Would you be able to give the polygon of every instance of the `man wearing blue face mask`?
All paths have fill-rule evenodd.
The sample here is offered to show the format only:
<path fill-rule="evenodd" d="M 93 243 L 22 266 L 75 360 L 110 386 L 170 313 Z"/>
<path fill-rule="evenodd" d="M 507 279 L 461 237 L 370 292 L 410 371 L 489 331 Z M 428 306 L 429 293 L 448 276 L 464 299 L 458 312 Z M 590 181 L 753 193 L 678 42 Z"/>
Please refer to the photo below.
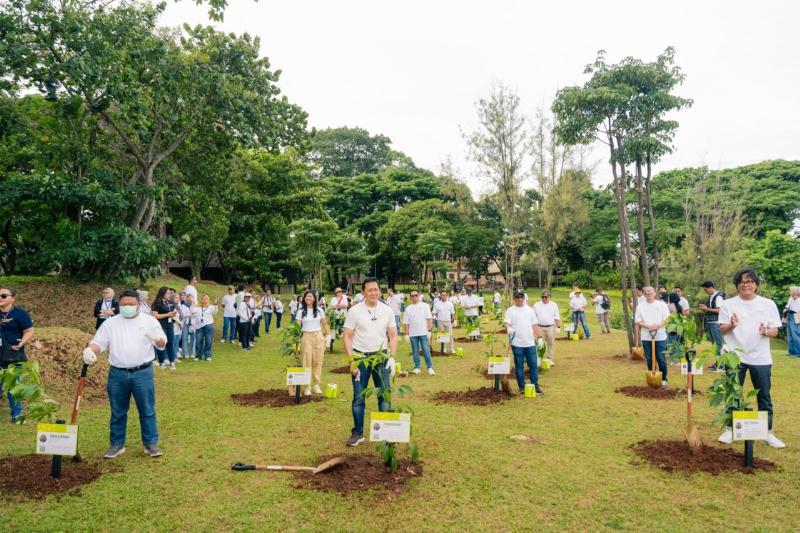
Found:
<path fill-rule="evenodd" d="M 125 443 L 130 396 L 134 398 L 139 415 L 144 453 L 152 458 L 163 455 L 158 445 L 158 434 L 155 407 L 155 393 L 152 364 L 154 357 L 153 347 L 163 349 L 166 344 L 166 336 L 159 322 L 151 315 L 140 312 L 140 301 L 136 291 L 127 290 L 120 296 L 120 314 L 105 320 L 83 353 L 84 363 L 90 365 L 96 362 L 98 354 L 109 348 L 109 371 L 107 387 L 111 410 L 110 429 L 110 448 L 103 454 L 104 458 L 112 459 L 125 452 Z"/>

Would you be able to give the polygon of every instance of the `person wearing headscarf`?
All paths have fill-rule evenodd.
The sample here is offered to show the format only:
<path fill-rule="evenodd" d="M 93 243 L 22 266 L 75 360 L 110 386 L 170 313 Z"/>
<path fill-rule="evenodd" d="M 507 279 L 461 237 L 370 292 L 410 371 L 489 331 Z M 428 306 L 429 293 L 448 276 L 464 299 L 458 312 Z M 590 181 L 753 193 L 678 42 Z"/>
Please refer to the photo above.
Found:
<path fill-rule="evenodd" d="M 109 318 L 118 314 L 119 314 L 119 303 L 114 298 L 115 292 L 110 288 L 105 288 L 102 292 L 102 298 L 96 303 L 94 311 L 94 316 L 96 319 L 96 329 L 99 329 L 102 324 Z"/>

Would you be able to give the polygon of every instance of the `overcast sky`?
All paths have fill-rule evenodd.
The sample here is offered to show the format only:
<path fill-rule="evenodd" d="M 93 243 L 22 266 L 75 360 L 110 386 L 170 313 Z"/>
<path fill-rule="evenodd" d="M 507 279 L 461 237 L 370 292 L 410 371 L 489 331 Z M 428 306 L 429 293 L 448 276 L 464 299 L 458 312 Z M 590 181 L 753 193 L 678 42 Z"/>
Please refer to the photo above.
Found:
<path fill-rule="evenodd" d="M 282 74 L 279 85 L 286 96 L 309 112 L 309 126 L 320 129 L 343 126 L 358 127 L 390 137 L 394 148 L 410 156 L 417 165 L 437 172 L 442 159 L 450 155 L 476 193 L 482 188 L 474 166 L 466 160 L 466 148 L 459 129 L 470 130 L 476 125 L 475 101 L 487 94 L 493 79 L 502 81 L 519 93 L 523 112 L 533 118 L 537 106 L 549 106 L 558 88 L 586 82 L 583 67 L 594 60 L 597 50 L 605 50 L 608 63 L 616 63 L 628 55 L 651 62 L 669 45 L 676 47 L 676 61 L 688 78 L 677 94 L 694 100 L 694 106 L 675 115 L 680 124 L 675 140 L 675 152 L 663 160 L 656 170 L 705 165 L 722 168 L 756 163 L 768 159 L 800 159 L 800 33 L 797 29 L 800 2 L 759 1 L 625 2 L 617 1 L 553 2 L 435 0 L 417 1 L 373 1 L 231 0 L 222 24 L 209 22 L 204 8 L 186 0 L 170 4 L 162 23 L 173 27 L 183 22 L 211 24 L 224 31 L 261 36 L 263 53 Z M 599 146 L 593 154 L 601 162 L 593 178 L 597 185 L 611 181 L 606 153 Z"/>

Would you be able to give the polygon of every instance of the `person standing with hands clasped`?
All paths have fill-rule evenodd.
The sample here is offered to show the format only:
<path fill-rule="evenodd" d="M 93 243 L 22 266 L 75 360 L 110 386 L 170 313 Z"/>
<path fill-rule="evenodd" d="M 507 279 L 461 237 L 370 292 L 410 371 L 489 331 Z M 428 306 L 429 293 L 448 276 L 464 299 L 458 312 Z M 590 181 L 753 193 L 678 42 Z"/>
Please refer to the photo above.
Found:
<path fill-rule="evenodd" d="M 668 307 L 662 300 L 656 300 L 656 290 L 651 286 L 646 286 L 643 292 L 646 299 L 644 303 L 639 303 L 636 308 L 635 318 L 637 326 L 641 327 L 641 338 L 645 354 L 645 360 L 649 371 L 652 371 L 652 358 L 653 340 L 655 340 L 656 359 L 662 374 L 662 389 L 668 389 L 667 372 L 667 366 L 664 352 L 666 351 L 667 337 L 665 323 L 670 314 Z"/>
<path fill-rule="evenodd" d="M 34 326 L 30 316 L 26 311 L 14 305 L 16 294 L 14 290 L 8 287 L 1 287 L 0 292 L 0 369 L 5 369 L 17 363 L 28 362 L 24 348 L 33 336 Z M 22 403 L 16 403 L 9 389 L 7 395 L 10 407 L 12 423 L 24 423 L 22 416 Z M 3 380 L 0 380 L 0 395 L 2 395 Z"/>
<path fill-rule="evenodd" d="M 325 347 L 325 339 L 331 334 L 324 312 L 317 304 L 315 292 L 305 291 L 296 318 L 300 322 L 302 331 L 300 349 L 302 360 L 302 367 L 311 367 L 315 394 L 322 394 L 320 386 Z M 311 386 L 306 386 L 304 396 L 312 396 Z M 324 328 L 325 336 L 321 333 Z"/>
<path fill-rule="evenodd" d="M 84 363 L 90 365 L 96 363 L 98 354 L 109 348 L 109 370 L 107 388 L 111 411 L 110 426 L 110 448 L 103 454 L 103 458 L 112 459 L 124 453 L 130 397 L 134 398 L 139 416 L 144 453 L 154 458 L 163 455 L 158 445 L 158 435 L 155 406 L 155 392 L 152 362 L 154 358 L 153 348 L 162 349 L 166 346 L 166 336 L 157 319 L 141 312 L 137 292 L 128 290 L 120 296 L 120 314 L 106 320 L 82 354 Z"/>
<path fill-rule="evenodd" d="M 351 363 L 359 362 L 352 372 L 353 393 L 352 410 L 354 425 L 350 437 L 346 442 L 346 446 L 356 446 L 364 441 L 363 430 L 366 402 L 362 393 L 367 387 L 371 375 L 375 386 L 382 393 L 384 388 L 389 386 L 396 369 L 395 357 L 397 350 L 397 327 L 392 310 L 387 306 L 378 304 L 381 294 L 378 280 L 374 277 L 368 277 L 362 281 L 362 292 L 364 300 L 350 309 L 346 318 L 343 333 L 343 341 L 345 352 Z M 380 353 L 385 357 L 385 364 L 381 362 L 368 369 L 363 361 L 367 357 Z M 379 393 L 378 398 L 378 411 L 385 412 L 391 410 L 391 406 Z M 388 330 L 389 348 L 385 347 Z"/>
<path fill-rule="evenodd" d="M 420 302 L 420 291 L 412 290 L 410 294 L 412 304 L 407 306 L 403 318 L 406 340 L 411 343 L 414 366 L 414 374 L 420 374 L 420 364 L 419 349 L 423 352 L 429 375 L 435 375 L 432 362 L 429 339 L 430 339 L 432 326 L 432 316 L 430 308 L 427 304 Z"/>
<path fill-rule="evenodd" d="M 560 332 L 561 320 L 558 305 L 552 301 L 550 291 L 544 290 L 541 294 L 541 301 L 534 304 L 533 309 L 535 313 L 539 327 L 541 333 L 547 346 L 547 352 L 546 357 L 551 366 L 555 366 L 554 359 L 555 335 Z"/>
<path fill-rule="evenodd" d="M 781 318 L 776 304 L 771 300 L 756 294 L 759 284 L 759 277 L 752 267 L 741 269 L 734 274 L 733 281 L 739 295 L 724 301 L 720 307 L 718 323 L 726 345 L 731 350 L 740 350 L 738 354 L 741 360 L 738 375 L 739 384 L 743 385 L 746 374 L 749 372 L 753 388 L 758 391 L 757 402 L 759 411 L 768 411 L 768 437 L 765 443 L 775 448 L 785 448 L 785 444 L 773 435 L 773 411 L 771 399 L 771 369 L 773 363 L 770 350 L 770 338 L 776 336 L 781 325 Z M 733 440 L 732 430 L 729 426 L 718 439 L 721 443 L 730 444 Z"/>
<path fill-rule="evenodd" d="M 524 372 L 524 366 L 527 361 L 531 384 L 535 385 L 536 394 L 544 394 L 538 383 L 538 364 L 537 347 L 544 346 L 537 319 L 536 314 L 530 306 L 525 305 L 525 291 L 517 289 L 513 296 L 515 305 L 507 309 L 504 318 L 504 325 L 507 331 L 514 356 L 515 371 L 520 394 L 524 394 L 525 381 Z"/>
<path fill-rule="evenodd" d="M 110 288 L 105 288 L 102 292 L 102 297 L 96 304 L 93 313 L 96 319 L 96 330 L 100 327 L 104 321 L 112 316 L 119 314 L 119 303 L 114 298 L 115 292 Z"/>
<path fill-rule="evenodd" d="M 208 294 L 203 294 L 200 300 L 200 304 L 193 307 L 193 321 L 196 331 L 196 355 L 195 360 L 198 361 L 205 359 L 208 363 L 212 361 L 212 348 L 214 328 L 213 323 L 213 315 L 218 313 L 218 297 L 212 306 Z"/>

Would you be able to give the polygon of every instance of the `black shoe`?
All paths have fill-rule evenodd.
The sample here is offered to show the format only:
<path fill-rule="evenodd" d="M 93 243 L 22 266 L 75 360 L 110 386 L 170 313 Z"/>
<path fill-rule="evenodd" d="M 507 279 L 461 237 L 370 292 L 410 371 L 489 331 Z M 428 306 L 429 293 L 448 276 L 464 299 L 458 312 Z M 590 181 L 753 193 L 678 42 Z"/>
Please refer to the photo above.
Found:
<path fill-rule="evenodd" d="M 525 393 L 525 389 L 523 388 L 519 388 L 518 393 L 518 394 L 522 394 L 521 395 Z"/>
<path fill-rule="evenodd" d="M 536 383 L 535 388 L 537 395 L 543 395 L 544 393 L 541 388 L 540 388 L 538 384 L 537 385 Z"/>

